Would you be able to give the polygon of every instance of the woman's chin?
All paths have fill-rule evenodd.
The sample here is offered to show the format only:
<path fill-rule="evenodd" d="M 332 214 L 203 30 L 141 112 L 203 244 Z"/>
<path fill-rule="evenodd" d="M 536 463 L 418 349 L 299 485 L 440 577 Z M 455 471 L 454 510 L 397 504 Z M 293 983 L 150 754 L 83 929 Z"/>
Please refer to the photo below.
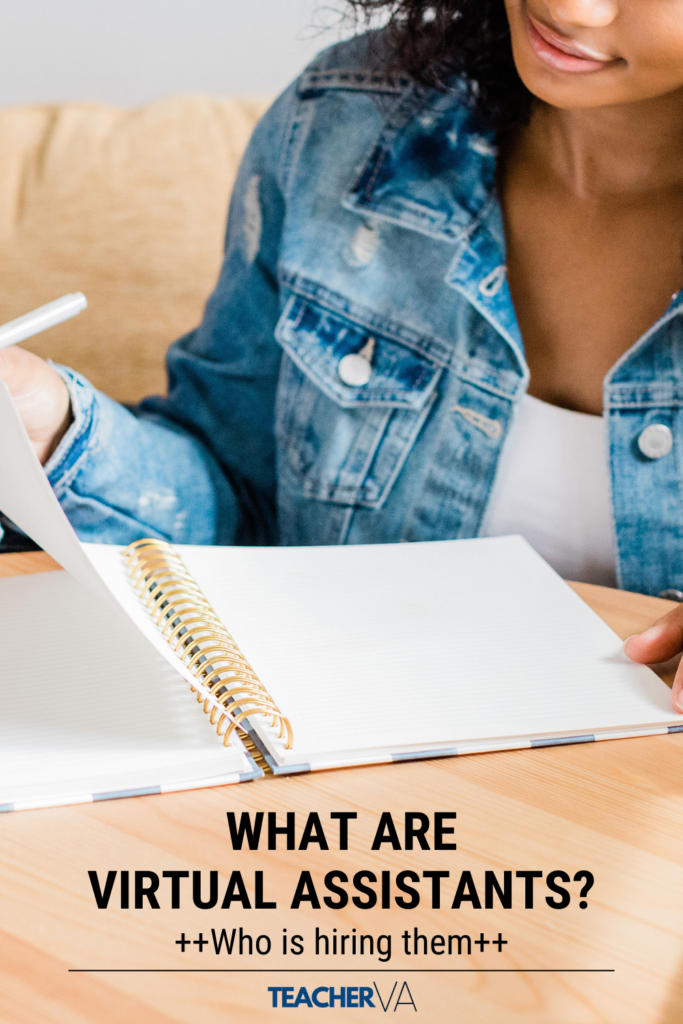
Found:
<path fill-rule="evenodd" d="M 617 104 L 632 101 L 635 97 L 628 95 L 630 85 L 627 62 L 618 59 L 596 60 L 559 50 L 539 34 L 524 7 L 509 10 L 509 15 L 514 57 L 517 70 L 527 89 L 541 101 L 563 109 L 584 109 Z"/>
<path fill-rule="evenodd" d="M 612 65 L 605 68 L 582 73 L 568 72 L 541 62 L 536 54 L 527 46 L 513 46 L 517 70 L 526 88 L 538 99 L 547 104 L 563 109 L 584 109 L 611 106 L 634 101 L 642 97 L 631 95 L 624 66 Z"/>

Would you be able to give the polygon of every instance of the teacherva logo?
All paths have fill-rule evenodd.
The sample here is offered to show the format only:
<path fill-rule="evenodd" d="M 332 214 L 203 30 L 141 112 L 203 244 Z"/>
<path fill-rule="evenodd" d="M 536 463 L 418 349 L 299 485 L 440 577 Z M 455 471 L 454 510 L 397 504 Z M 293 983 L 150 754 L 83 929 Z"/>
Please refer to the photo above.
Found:
<path fill-rule="evenodd" d="M 337 988 L 333 986 L 319 986 L 310 990 L 305 987 L 269 987 L 273 1008 L 296 1008 L 300 1007 L 340 1009 L 365 1008 L 396 1012 L 402 1006 L 417 1012 L 417 1007 L 407 982 L 400 984 L 397 980 L 390 991 L 387 987 L 383 994 L 375 982 L 372 986 L 345 986 Z"/>

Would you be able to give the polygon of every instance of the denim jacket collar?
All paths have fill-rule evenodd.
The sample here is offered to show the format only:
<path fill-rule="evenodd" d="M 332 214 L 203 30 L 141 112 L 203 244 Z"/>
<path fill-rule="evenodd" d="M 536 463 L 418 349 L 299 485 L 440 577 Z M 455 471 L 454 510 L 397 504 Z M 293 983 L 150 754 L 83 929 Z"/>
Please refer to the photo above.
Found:
<path fill-rule="evenodd" d="M 454 257 L 445 279 L 447 284 L 462 293 L 507 341 L 519 363 L 519 382 L 510 395 L 513 400 L 522 396 L 529 381 L 523 343 L 507 282 L 504 229 L 496 188 L 496 149 L 494 132 L 483 130 L 469 102 L 463 102 L 466 84 L 456 80 L 448 95 L 428 93 L 416 86 L 404 93 L 342 205 L 369 218 L 385 220 L 455 245 Z"/>
<path fill-rule="evenodd" d="M 607 375 L 604 382 L 605 409 L 613 409 L 630 407 L 665 406 L 678 407 L 683 406 L 683 364 L 680 359 L 682 338 L 680 328 L 669 339 L 669 345 L 659 347 L 658 351 L 648 352 L 656 337 L 663 331 L 676 327 L 683 311 L 683 289 L 673 295 L 668 308 L 655 324 L 616 362 Z"/>
<path fill-rule="evenodd" d="M 456 81 L 453 90 L 446 94 L 436 94 L 414 86 L 407 90 L 385 124 L 381 134 L 345 200 L 346 207 L 369 216 L 385 219 L 436 238 L 462 243 L 469 234 L 486 207 L 495 188 L 495 166 L 496 150 L 493 134 L 482 130 L 470 105 L 463 101 L 464 84 Z"/>

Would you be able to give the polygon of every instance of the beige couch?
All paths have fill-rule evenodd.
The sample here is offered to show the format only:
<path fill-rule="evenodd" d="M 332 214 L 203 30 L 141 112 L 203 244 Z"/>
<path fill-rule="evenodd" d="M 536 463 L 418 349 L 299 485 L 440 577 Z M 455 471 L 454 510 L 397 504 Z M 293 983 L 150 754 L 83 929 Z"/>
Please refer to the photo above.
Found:
<path fill-rule="evenodd" d="M 26 343 L 33 351 L 80 370 L 100 388 L 121 401 L 131 401 L 165 388 L 163 356 L 170 342 L 197 323 L 220 266 L 226 212 L 239 161 L 257 119 L 267 107 L 267 100 L 221 99 L 198 95 L 165 99 L 133 111 L 86 103 L 0 109 L 0 324 L 66 292 L 84 291 L 91 305 L 78 318 Z"/>

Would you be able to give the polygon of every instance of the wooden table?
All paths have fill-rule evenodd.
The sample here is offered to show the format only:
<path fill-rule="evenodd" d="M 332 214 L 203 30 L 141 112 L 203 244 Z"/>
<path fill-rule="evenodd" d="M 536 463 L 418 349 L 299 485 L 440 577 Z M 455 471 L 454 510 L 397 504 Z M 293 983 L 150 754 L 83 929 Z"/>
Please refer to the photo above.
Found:
<path fill-rule="evenodd" d="M 665 736 L 336 771 L 215 789 L 5 815 L 0 820 L 0 1021 L 15 1024 L 208 1024 L 278 1019 L 268 987 L 314 988 L 377 986 L 384 1002 L 397 984 L 388 1012 L 392 1018 L 475 1024 L 676 1024 L 683 1022 L 683 735 Z M 196 909 L 184 889 L 181 909 L 171 909 L 168 880 L 160 891 L 161 909 L 121 909 L 117 887 L 110 909 L 97 910 L 86 871 L 95 869 L 103 879 L 108 871 L 201 871 L 207 895 L 211 870 L 218 871 L 221 896 L 232 871 L 240 871 L 252 896 L 256 870 L 264 873 L 265 900 L 278 900 L 278 909 Z M 309 871 L 322 898 L 324 874 L 337 869 L 352 876 L 363 870 L 391 872 L 392 886 L 399 871 L 444 871 L 442 910 L 430 907 L 431 881 L 423 878 L 417 886 L 423 899 L 416 909 L 289 908 L 301 871 Z M 319 812 L 331 849 L 232 851 L 225 811 L 244 811 L 297 813 L 297 842 L 309 812 Z M 457 851 L 369 849 L 382 811 L 392 812 L 401 836 L 405 811 L 454 811 Z M 577 590 L 623 638 L 643 628 L 669 607 L 666 601 L 579 585 Z M 596 876 L 584 910 L 578 906 L 579 883 L 569 883 L 573 901 L 566 909 L 550 909 L 543 878 L 532 909 L 524 909 L 522 871 L 584 870 Z M 450 908 L 461 872 L 469 871 L 483 902 L 484 871 L 513 871 L 514 901 L 511 909 Z M 253 936 L 268 935 L 275 944 L 270 955 L 230 956 L 191 944 L 183 954 L 177 940 L 241 927 Z M 315 927 L 327 935 L 392 935 L 392 959 L 382 964 L 375 955 L 314 956 Z M 508 943 L 439 955 L 404 955 L 401 934 L 415 930 L 427 936 L 456 934 Z M 54 566 L 43 554 L 0 558 L 0 574 L 43 571 Z M 348 852 L 338 850 L 331 812 L 356 811 Z M 306 939 L 306 951 L 299 957 L 280 953 L 283 928 Z M 319 1020 L 320 1012 L 303 1004 L 286 1013 L 285 1020 Z M 351 1019 L 383 1019 L 376 994 L 375 1010 L 357 1009 Z"/>

